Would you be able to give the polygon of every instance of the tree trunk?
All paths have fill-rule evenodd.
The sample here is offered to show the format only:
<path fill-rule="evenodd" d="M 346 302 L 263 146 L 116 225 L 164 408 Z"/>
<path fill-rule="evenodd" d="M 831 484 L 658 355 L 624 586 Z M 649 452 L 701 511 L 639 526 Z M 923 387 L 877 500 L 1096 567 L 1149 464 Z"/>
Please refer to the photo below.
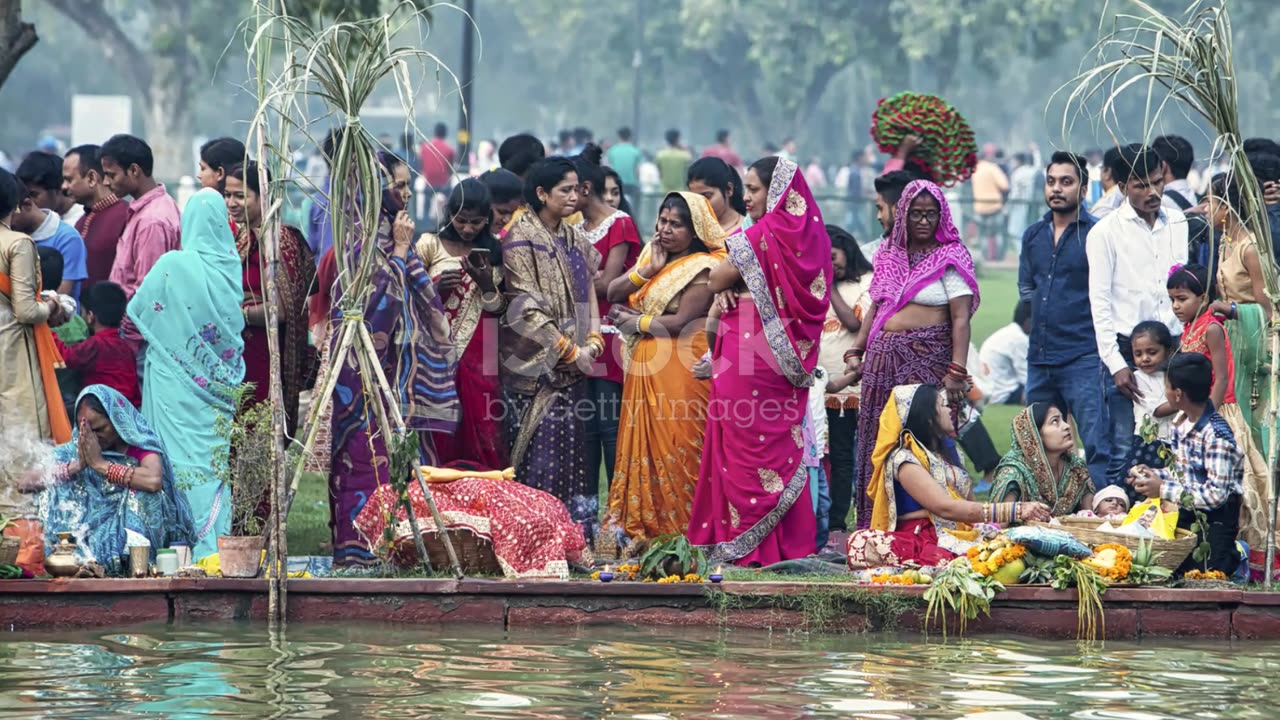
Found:
<path fill-rule="evenodd" d="M 0 85 L 1 87 L 24 54 L 34 47 L 38 39 L 34 25 L 22 21 L 21 8 L 21 0 L 1 0 L 0 5 Z"/>
<path fill-rule="evenodd" d="M 158 72 L 149 93 L 149 103 L 144 114 L 146 131 L 145 139 L 152 149 L 154 158 L 153 176 L 159 181 L 168 184 L 170 193 L 176 192 L 176 184 L 183 175 L 194 175 L 191 152 L 193 136 L 190 129 L 190 104 L 185 100 L 186 89 L 167 82 L 164 74 Z"/>
<path fill-rule="evenodd" d="M 153 176 L 164 182 L 175 183 L 184 175 L 193 175 L 191 116 L 191 90 L 196 72 L 197 61 L 186 42 L 154 42 L 149 52 L 151 69 L 150 86 L 146 90 L 148 105 L 145 112 L 147 140 L 153 151 L 155 160 Z M 157 37 L 177 38 L 188 32 L 191 18 L 190 4 L 182 2 L 153 2 L 153 27 Z"/>

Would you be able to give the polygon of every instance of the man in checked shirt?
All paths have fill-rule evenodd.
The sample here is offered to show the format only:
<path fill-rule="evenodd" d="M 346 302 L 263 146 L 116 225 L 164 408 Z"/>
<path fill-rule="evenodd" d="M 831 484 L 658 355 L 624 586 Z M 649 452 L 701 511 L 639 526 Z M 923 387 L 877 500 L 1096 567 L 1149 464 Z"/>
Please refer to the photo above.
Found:
<path fill-rule="evenodd" d="M 1199 353 L 1180 353 L 1171 360 L 1166 375 L 1166 393 L 1168 401 L 1179 411 L 1173 430 L 1172 447 L 1175 458 L 1172 469 L 1152 469 L 1140 464 L 1130 471 L 1128 482 L 1139 494 L 1149 498 L 1160 498 L 1182 506 L 1184 494 L 1188 495 L 1195 508 L 1206 516 L 1208 530 L 1204 534 L 1210 546 L 1207 569 L 1220 571 L 1230 578 L 1244 559 L 1237 543 L 1244 473 L 1244 458 L 1228 425 L 1209 400 L 1212 383 L 1212 368 L 1209 360 Z M 1184 510 L 1179 515 L 1178 527 L 1189 528 L 1195 514 Z M 1179 570 L 1179 575 L 1199 565 L 1190 555 Z"/>

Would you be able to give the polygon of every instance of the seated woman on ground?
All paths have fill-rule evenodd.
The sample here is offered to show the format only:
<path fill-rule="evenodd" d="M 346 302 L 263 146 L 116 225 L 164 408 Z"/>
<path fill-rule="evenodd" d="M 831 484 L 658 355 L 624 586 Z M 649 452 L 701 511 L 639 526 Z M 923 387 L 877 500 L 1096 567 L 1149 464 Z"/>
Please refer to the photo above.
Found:
<path fill-rule="evenodd" d="M 1005 502 L 1032 501 L 1047 504 L 1054 516 L 1070 515 L 1080 509 L 1092 509 L 1094 490 L 1085 460 L 1076 453 L 1073 429 L 1059 407 L 1050 403 L 1035 403 L 1016 414 L 1012 426 L 1012 445 L 996 468 L 991 497 Z"/>
<path fill-rule="evenodd" d="M 59 543 L 58 532 L 73 532 L 77 545 L 77 559 L 83 562 L 92 560 L 102 565 L 108 574 L 120 574 L 127 560 L 122 560 L 130 545 L 150 544 L 153 563 L 156 549 L 193 542 L 196 529 L 186 497 L 177 489 L 174 471 L 160 440 L 141 413 L 122 394 L 104 385 L 91 385 L 82 391 L 76 403 L 76 424 L 73 439 L 55 448 L 55 467 L 39 498 L 39 511 L 48 553 Z"/>
<path fill-rule="evenodd" d="M 955 434 L 947 396 L 934 385 L 901 385 L 893 389 L 880 417 L 873 456 L 873 470 L 867 492 L 873 503 L 869 530 L 859 530 L 849 537 L 848 554 L 850 568 L 896 566 L 911 562 L 927 565 L 941 565 L 965 551 L 978 539 L 978 523 L 994 523 L 1005 526 L 1030 520 L 1047 521 L 1051 516 L 1048 506 L 1040 502 L 1009 501 L 995 504 L 973 501 L 971 481 L 964 469 L 946 462 L 941 456 L 944 438 Z"/>

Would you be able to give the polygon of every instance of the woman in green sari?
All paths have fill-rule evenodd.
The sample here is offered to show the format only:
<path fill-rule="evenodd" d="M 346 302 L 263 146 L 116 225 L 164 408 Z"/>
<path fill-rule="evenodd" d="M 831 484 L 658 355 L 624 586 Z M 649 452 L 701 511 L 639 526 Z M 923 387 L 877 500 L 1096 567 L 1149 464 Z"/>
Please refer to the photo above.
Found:
<path fill-rule="evenodd" d="M 1218 249 L 1217 280 L 1220 299 L 1213 304 L 1211 312 L 1227 319 L 1225 325 L 1235 366 L 1234 392 L 1255 446 L 1267 458 L 1271 435 L 1268 421 L 1270 365 L 1268 359 L 1266 328 L 1270 320 L 1271 306 L 1267 303 L 1260 257 L 1255 238 L 1242 221 L 1240 189 L 1234 180 L 1229 181 L 1224 173 L 1213 178 L 1205 203 L 1207 219 L 1222 233 Z M 1261 574 L 1265 559 L 1268 509 L 1271 505 L 1271 492 L 1265 479 L 1246 472 L 1240 534 L 1251 549 L 1251 565 Z"/>
<path fill-rule="evenodd" d="M 1053 516 L 1069 515 L 1080 509 L 1090 509 L 1095 490 L 1084 459 L 1075 452 L 1074 432 L 1059 407 L 1049 403 L 1034 403 L 1016 415 L 1012 425 L 1012 445 L 995 470 L 991 498 L 1000 502 L 1022 501 L 1037 501 L 1048 505 Z"/>

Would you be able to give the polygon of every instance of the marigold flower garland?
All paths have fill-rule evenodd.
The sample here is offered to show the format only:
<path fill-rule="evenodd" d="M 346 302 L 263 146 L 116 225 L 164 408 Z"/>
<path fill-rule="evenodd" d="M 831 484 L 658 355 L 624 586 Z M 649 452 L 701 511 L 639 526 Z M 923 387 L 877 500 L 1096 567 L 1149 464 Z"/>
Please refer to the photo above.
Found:
<path fill-rule="evenodd" d="M 985 577 L 993 575 L 1003 566 L 1026 555 L 1026 549 L 1023 545 L 1013 543 L 1006 538 L 1002 537 L 973 546 L 967 550 L 966 556 L 974 570 Z"/>
<path fill-rule="evenodd" d="M 1126 546 L 1115 543 L 1104 543 L 1094 547 L 1094 554 L 1082 561 L 1086 565 L 1100 576 L 1112 582 L 1122 581 L 1128 577 L 1131 568 L 1133 557 L 1132 553 Z"/>
<path fill-rule="evenodd" d="M 1211 580 L 1224 581 L 1228 578 L 1221 570 L 1213 570 L 1203 571 L 1198 569 L 1194 569 L 1189 571 L 1185 574 L 1184 578 L 1188 580 Z"/>

